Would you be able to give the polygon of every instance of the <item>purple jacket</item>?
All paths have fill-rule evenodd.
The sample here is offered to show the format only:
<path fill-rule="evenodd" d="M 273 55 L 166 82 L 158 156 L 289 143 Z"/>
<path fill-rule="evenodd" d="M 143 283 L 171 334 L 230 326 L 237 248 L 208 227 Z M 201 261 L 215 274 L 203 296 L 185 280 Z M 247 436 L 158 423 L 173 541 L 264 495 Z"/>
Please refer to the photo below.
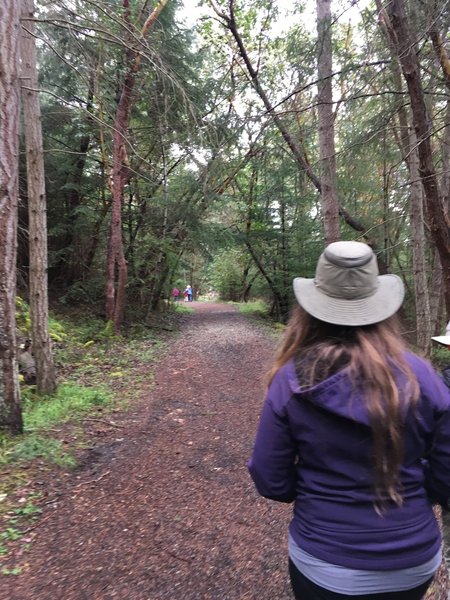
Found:
<path fill-rule="evenodd" d="M 350 568 L 372 570 L 400 569 L 420 565 L 433 557 L 440 548 L 441 537 L 432 509 L 432 502 L 439 502 L 448 509 L 450 494 L 450 392 L 427 362 L 408 352 L 407 359 L 419 382 L 421 393 L 416 413 L 409 411 L 405 417 L 405 457 L 401 472 L 404 503 L 399 507 L 390 503 L 381 517 L 374 509 L 372 447 L 368 415 L 363 400 L 352 388 L 347 372 L 342 371 L 309 389 L 301 391 L 293 362 L 289 362 L 278 371 L 271 384 L 266 397 L 249 469 L 259 493 L 265 497 L 283 502 L 295 501 L 290 531 L 298 546 L 319 559 Z"/>

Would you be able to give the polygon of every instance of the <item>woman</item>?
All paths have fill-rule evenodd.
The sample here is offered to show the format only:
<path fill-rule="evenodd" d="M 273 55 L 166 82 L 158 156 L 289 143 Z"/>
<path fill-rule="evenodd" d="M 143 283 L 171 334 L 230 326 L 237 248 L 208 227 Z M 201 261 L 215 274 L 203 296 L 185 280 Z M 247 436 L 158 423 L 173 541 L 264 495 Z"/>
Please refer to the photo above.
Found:
<path fill-rule="evenodd" d="M 393 316 L 402 304 L 404 293 L 402 281 L 394 275 L 378 275 L 376 257 L 367 245 L 357 242 L 337 242 L 328 246 L 320 257 L 314 279 L 295 278 L 294 290 L 298 305 L 294 310 L 273 368 L 249 469 L 260 495 L 274 500 L 295 503 L 289 531 L 289 568 L 294 595 L 299 600 L 335 600 L 347 598 L 358 600 L 418 600 L 423 597 L 441 561 L 441 538 L 431 505 L 437 501 L 447 510 L 450 496 L 450 393 L 428 363 L 405 349 Z"/>

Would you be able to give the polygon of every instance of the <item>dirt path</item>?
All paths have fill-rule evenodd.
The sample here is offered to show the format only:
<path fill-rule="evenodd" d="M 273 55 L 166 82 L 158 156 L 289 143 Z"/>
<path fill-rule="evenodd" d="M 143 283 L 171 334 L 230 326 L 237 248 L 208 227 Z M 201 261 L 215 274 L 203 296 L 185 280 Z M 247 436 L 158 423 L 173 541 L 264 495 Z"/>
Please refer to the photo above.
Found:
<path fill-rule="evenodd" d="M 84 467 L 55 485 L 53 501 L 46 505 L 34 542 L 26 558 L 27 567 L 19 576 L 0 577 L 0 598 L 12 600 L 201 600 L 291 600 L 286 570 L 285 534 L 290 508 L 258 499 L 246 470 L 263 394 L 262 375 L 271 359 L 275 340 L 227 305 L 195 304 L 195 313 L 187 318 L 182 337 L 158 366 L 155 385 L 135 411 L 126 417 L 124 429 L 119 429 L 103 444 L 92 449 Z"/>

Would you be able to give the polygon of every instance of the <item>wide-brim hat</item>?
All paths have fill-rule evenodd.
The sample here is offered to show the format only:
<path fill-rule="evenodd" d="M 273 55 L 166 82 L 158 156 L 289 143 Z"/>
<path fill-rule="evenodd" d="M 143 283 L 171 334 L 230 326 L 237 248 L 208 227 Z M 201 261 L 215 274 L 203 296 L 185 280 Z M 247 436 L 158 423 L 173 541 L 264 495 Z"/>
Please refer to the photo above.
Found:
<path fill-rule="evenodd" d="M 363 243 L 351 241 L 333 242 L 326 247 L 319 259 L 314 280 L 298 277 L 293 280 L 294 293 L 298 302 L 307 313 L 320 320 L 331 324 L 357 326 L 369 325 L 383 321 L 397 312 L 403 302 L 404 288 L 402 280 L 396 275 L 379 275 L 376 257 L 371 248 Z"/>

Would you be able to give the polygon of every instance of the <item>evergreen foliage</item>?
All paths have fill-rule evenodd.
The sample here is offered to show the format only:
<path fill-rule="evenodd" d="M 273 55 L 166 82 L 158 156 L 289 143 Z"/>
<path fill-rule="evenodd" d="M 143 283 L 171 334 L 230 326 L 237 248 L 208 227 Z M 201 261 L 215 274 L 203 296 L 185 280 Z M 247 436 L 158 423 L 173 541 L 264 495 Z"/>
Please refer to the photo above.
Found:
<path fill-rule="evenodd" d="M 134 97 L 127 142 L 128 170 L 123 209 L 123 237 L 129 274 L 127 297 L 129 315 L 138 307 L 145 313 L 157 309 L 161 298 L 168 298 L 174 284 L 182 288 L 189 282 L 203 294 L 211 287 L 227 299 L 265 298 L 276 318 L 285 319 L 292 301 L 291 281 L 294 276 L 312 276 L 315 262 L 323 246 L 322 218 L 319 194 L 304 169 L 300 168 L 248 74 L 241 50 L 207 1 L 198 7 L 185 3 L 198 16 L 190 29 L 182 20 L 183 2 L 170 1 L 146 40 L 136 41 L 143 65 Z M 68 305 L 94 303 L 101 308 L 104 296 L 106 243 L 111 203 L 111 129 L 125 66 L 124 59 L 130 38 L 120 3 L 70 4 L 61 0 L 51 4 L 39 1 L 40 77 L 47 181 L 50 264 L 49 275 L 52 296 Z M 407 90 L 399 89 L 391 49 L 371 4 L 361 9 L 357 20 L 351 22 L 336 4 L 333 25 L 333 71 L 338 201 L 367 234 L 341 220 L 342 239 L 364 239 L 373 245 L 384 268 L 403 277 L 407 286 L 410 317 L 414 306 L 409 203 L 409 175 L 399 142 L 403 133 L 398 115 L 404 106 L 409 116 Z M 287 9 L 273 1 L 234 2 L 236 25 L 246 53 L 256 69 L 258 80 L 278 115 L 301 148 L 313 172 L 318 172 L 319 147 L 316 96 L 316 65 L 317 35 L 311 26 L 310 6 L 295 3 Z M 422 39 L 423 82 L 434 124 L 432 138 L 438 169 L 445 174 L 446 155 L 447 94 L 428 25 L 435 22 L 442 35 L 446 27 L 444 11 L 408 0 L 411 22 Z M 150 7 L 139 2 L 131 2 L 130 22 L 138 32 Z M 19 283 L 26 278 L 26 235 L 19 235 Z M 433 265 L 433 243 L 429 239 L 428 264 Z M 26 231 L 27 217 L 21 208 L 21 232 Z M 215 3 L 226 12 L 227 4 Z M 427 275 L 431 287 L 432 267 Z"/>

